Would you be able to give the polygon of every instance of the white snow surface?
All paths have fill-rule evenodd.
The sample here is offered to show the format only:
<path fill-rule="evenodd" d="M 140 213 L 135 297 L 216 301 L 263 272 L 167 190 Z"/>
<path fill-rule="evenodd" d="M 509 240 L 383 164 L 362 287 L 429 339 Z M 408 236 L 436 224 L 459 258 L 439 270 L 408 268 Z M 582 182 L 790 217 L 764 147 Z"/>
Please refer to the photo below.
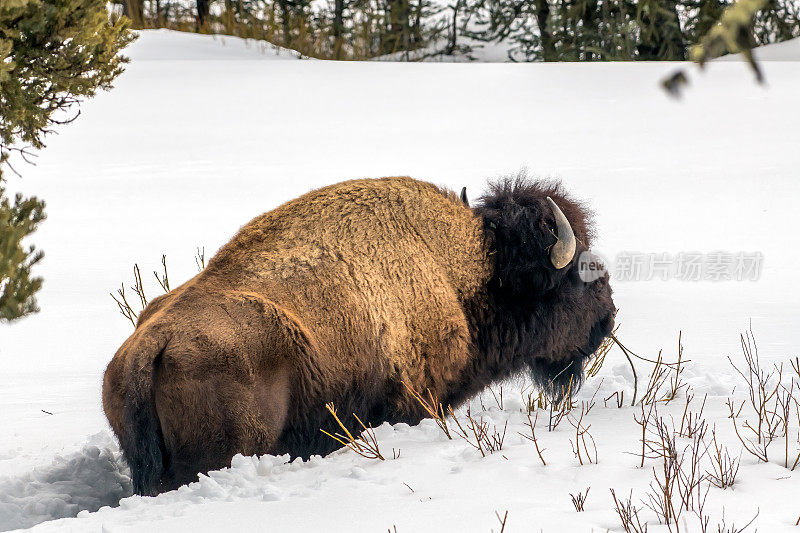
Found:
<path fill-rule="evenodd" d="M 145 36 L 133 42 L 125 52 L 128 57 L 134 58 L 138 61 L 176 61 L 199 60 L 204 61 L 219 60 L 230 61 L 268 59 L 299 59 L 300 53 L 279 47 L 265 41 L 220 35 L 204 35 L 186 32 L 178 32 L 164 29 L 139 31 L 135 33 Z"/>
<path fill-rule="evenodd" d="M 800 191 L 798 146 L 800 69 L 796 41 L 779 45 L 784 58 L 764 63 L 766 86 L 754 85 L 745 64 L 718 61 L 694 77 L 682 101 L 671 99 L 659 88 L 659 80 L 681 65 L 673 63 L 543 64 L 432 64 L 289 61 L 239 40 L 144 30 L 129 52 L 132 61 L 112 91 L 83 104 L 80 118 L 50 137 L 35 166 L 18 166 L 25 178 L 9 177 L 11 189 L 46 198 L 49 216 L 32 241 L 47 253 L 37 272 L 45 277 L 40 313 L 0 329 L 4 378 L 0 390 L 0 530 L 35 526 L 34 531 L 215 531 L 219 530 L 334 531 L 500 531 L 495 513 L 509 512 L 506 531 L 621 531 L 608 488 L 643 499 L 652 478 L 652 461 L 638 468 L 636 409 L 604 406 L 602 399 L 616 391 L 632 392 L 631 373 L 618 349 L 611 352 L 599 377 L 589 379 L 578 398 L 598 400 L 588 419 L 600 463 L 581 466 L 570 448 L 575 431 L 566 423 L 551 433 L 538 429 L 548 466 L 542 465 L 526 433 L 520 382 L 506 383 L 503 411 L 487 391 L 472 409 L 498 428 L 509 422 L 504 449 L 484 458 L 461 439 L 448 440 L 430 419 L 415 427 L 383 425 L 375 430 L 386 461 L 364 459 L 347 450 L 305 462 L 270 456 L 234 458 L 232 466 L 157 498 L 130 497 L 128 474 L 99 405 L 102 370 L 131 330 L 108 295 L 124 281 L 129 286 L 133 262 L 140 264 L 150 298 L 159 293 L 151 273 L 166 253 L 173 287 L 194 274 L 194 247 L 204 246 L 208 257 L 251 218 L 311 189 L 348 178 L 407 175 L 467 191 L 474 202 L 490 178 L 526 167 L 532 175 L 558 178 L 596 212 L 597 249 L 609 258 L 620 252 L 759 251 L 765 260 L 758 282 L 615 281 L 620 339 L 638 354 L 674 358 L 679 330 L 690 362 L 686 375 L 697 396 L 708 394 L 705 416 L 735 455 L 739 450 L 724 402 L 736 385 L 743 391 L 725 356 L 740 357 L 739 334 L 752 323 L 762 358 L 769 363 L 799 355 L 800 339 L 795 219 Z M 711 489 L 708 498 L 713 530 L 723 516 L 741 526 L 759 512 L 754 526 L 763 531 L 794 530 L 800 476 L 784 467 L 781 441 L 768 464 L 744 454 L 736 486 L 729 490 Z M 584 513 L 576 513 L 568 496 L 591 486 Z M 652 531 L 665 531 L 650 510 L 642 511 Z M 662 409 L 680 419 L 682 400 Z M 795 450 L 798 427 L 791 425 L 789 447 Z M 697 531 L 697 520 L 688 514 L 685 530 Z"/>

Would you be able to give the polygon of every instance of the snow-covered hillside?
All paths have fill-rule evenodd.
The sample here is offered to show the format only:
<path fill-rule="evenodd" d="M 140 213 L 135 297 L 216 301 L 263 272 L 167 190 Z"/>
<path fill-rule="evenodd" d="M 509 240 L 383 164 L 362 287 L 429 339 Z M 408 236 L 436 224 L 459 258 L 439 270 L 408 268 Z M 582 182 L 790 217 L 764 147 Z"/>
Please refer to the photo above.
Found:
<path fill-rule="evenodd" d="M 487 179 L 527 167 L 532 175 L 558 178 L 597 213 L 597 250 L 609 259 L 624 253 L 738 252 L 763 254 L 763 268 L 758 281 L 613 281 L 621 341 L 641 355 L 674 357 L 679 331 L 690 363 L 686 376 L 699 396 L 709 393 L 704 416 L 737 455 L 738 446 L 724 401 L 738 382 L 725 356 L 740 357 L 739 334 L 752 322 L 762 358 L 769 363 L 800 355 L 800 339 L 795 219 L 800 191 L 798 155 L 800 65 L 797 41 L 776 45 L 764 66 L 767 86 L 757 86 L 742 62 L 716 62 L 694 76 L 682 101 L 671 100 L 660 88 L 659 80 L 679 66 L 673 63 L 545 64 L 427 64 L 306 61 L 238 40 L 146 30 L 129 51 L 132 61 L 114 89 L 83 105 L 80 118 L 50 138 L 35 167 L 23 166 L 24 179 L 11 178 L 10 188 L 46 198 L 49 217 L 33 240 L 47 254 L 38 271 L 46 279 L 38 314 L 0 330 L 4 382 L 0 386 L 0 530 L 21 527 L 114 503 L 131 490 L 100 406 L 100 381 L 105 365 L 132 329 L 107 293 L 132 280 L 131 265 L 139 262 L 151 298 L 159 293 L 153 275 L 165 253 L 173 286 L 195 274 L 195 247 L 204 247 L 208 257 L 251 218 L 313 188 L 348 178 L 408 175 L 479 195 Z M 509 424 L 504 450 L 484 458 L 462 440 L 448 441 L 430 420 L 415 428 L 383 426 L 376 431 L 386 462 L 363 459 L 346 450 L 305 463 L 286 464 L 282 458 L 235 458 L 233 468 L 159 498 L 127 498 L 115 508 L 39 525 L 37 531 L 165 531 L 272 528 L 278 531 L 334 530 L 499 531 L 497 513 L 509 512 L 506 531 L 620 531 L 608 488 L 643 498 L 653 471 L 637 467 L 635 409 L 605 407 L 602 399 L 618 390 L 632 391 L 624 355 L 614 348 L 599 376 L 588 381 L 580 397 L 586 401 L 600 387 L 589 420 L 600 464 L 580 466 L 569 446 L 574 431 L 567 423 L 551 433 L 540 431 L 547 466 L 542 465 L 532 444 L 517 433 L 526 431 L 519 383 L 506 384 L 504 411 L 487 395 L 473 407 L 495 425 Z M 777 463 L 781 453 L 765 465 L 744 453 L 736 486 L 727 490 L 711 489 L 708 498 L 713 530 L 723 514 L 741 527 L 760 509 L 755 525 L 762 531 L 789 530 L 800 514 L 795 501 L 800 477 Z M 584 513 L 575 513 L 569 495 L 591 486 Z M 681 400 L 663 409 L 680 419 Z M 792 424 L 789 445 L 796 448 L 797 423 Z M 645 509 L 642 516 L 655 525 L 655 516 Z"/>

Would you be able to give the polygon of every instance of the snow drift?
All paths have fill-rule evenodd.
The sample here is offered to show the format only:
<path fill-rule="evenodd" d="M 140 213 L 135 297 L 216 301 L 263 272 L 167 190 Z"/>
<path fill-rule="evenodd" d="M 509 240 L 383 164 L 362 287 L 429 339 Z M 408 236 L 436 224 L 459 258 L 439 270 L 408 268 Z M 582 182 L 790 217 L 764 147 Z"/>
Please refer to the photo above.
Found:
<path fill-rule="evenodd" d="M 116 506 L 121 498 L 128 496 L 132 493 L 130 479 L 127 473 L 127 467 L 119 454 L 115 443 L 106 431 L 91 437 L 88 442 L 80 451 L 62 456 L 57 455 L 50 465 L 37 466 L 31 471 L 23 475 L 0 478 L 0 530 L 29 527 L 43 521 L 75 516 L 81 511 L 96 511 L 104 506 Z"/>

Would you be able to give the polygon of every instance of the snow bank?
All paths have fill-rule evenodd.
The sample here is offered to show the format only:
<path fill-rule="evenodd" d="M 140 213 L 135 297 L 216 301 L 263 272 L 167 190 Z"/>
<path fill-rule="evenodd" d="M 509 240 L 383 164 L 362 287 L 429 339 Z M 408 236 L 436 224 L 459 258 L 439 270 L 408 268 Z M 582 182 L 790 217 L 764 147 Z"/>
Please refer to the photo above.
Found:
<path fill-rule="evenodd" d="M 125 50 L 123 54 L 135 61 L 197 61 L 222 60 L 226 61 L 249 60 L 283 60 L 298 59 L 300 54 L 294 51 L 282 48 L 262 40 L 246 39 L 232 36 L 206 35 L 162 29 L 156 30 L 137 30 L 139 38 Z"/>
<path fill-rule="evenodd" d="M 78 452 L 63 456 L 57 455 L 50 465 L 37 467 L 27 474 L 0 478 L 0 531 L 30 527 L 43 521 L 76 516 L 82 511 L 96 511 L 104 506 L 117 505 L 120 499 L 131 494 L 131 485 L 127 467 L 122 460 L 112 437 L 107 433 L 98 433 Z"/>

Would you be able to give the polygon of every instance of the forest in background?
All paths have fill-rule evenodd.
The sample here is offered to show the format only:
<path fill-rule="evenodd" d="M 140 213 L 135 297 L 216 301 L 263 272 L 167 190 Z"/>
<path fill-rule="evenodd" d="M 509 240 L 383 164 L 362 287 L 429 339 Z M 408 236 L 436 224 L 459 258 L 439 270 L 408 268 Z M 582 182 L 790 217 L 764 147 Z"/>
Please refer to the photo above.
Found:
<path fill-rule="evenodd" d="M 225 34 L 262 40 L 295 50 L 308 57 L 357 60 L 380 57 L 392 60 L 470 60 L 482 46 L 495 47 L 514 61 L 566 61 L 693 60 L 700 64 L 725 53 L 742 52 L 760 81 L 764 78 L 750 51 L 753 46 L 786 40 L 800 35 L 800 0 L 740 0 L 730 5 L 721 0 L 406 0 L 113 0 L 109 6 L 104 0 L 3 0 L 0 4 L 0 323 L 9 322 L 38 311 L 35 297 L 43 282 L 30 271 L 44 256 L 35 246 L 22 244 L 46 217 L 42 199 L 6 195 L 4 168 L 17 172 L 11 165 L 10 155 L 28 163 L 53 127 L 73 121 L 78 114 L 74 106 L 99 90 L 108 90 L 128 59 L 118 53 L 137 37 L 129 28 L 165 28 L 192 32 Z M 688 77 L 682 68 L 661 82 L 666 90 L 677 97 Z"/>
<path fill-rule="evenodd" d="M 501 43 L 511 61 L 574 61 L 689 60 L 689 48 L 707 34 L 730 3 L 722 0 L 301 0 L 115 0 L 114 10 L 132 19 L 134 28 L 166 28 L 184 31 L 224 34 L 265 40 L 315 58 L 355 60 L 386 56 L 398 60 L 447 59 L 470 60 L 481 46 Z M 751 46 L 783 41 L 800 35 L 800 0 L 768 0 L 755 17 L 752 31 L 747 37 Z"/>

